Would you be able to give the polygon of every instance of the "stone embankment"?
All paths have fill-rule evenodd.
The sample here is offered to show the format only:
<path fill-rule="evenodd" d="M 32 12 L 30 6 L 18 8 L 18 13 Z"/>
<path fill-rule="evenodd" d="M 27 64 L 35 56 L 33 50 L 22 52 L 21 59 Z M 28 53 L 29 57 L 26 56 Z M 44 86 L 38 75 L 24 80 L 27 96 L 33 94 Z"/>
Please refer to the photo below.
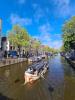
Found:
<path fill-rule="evenodd" d="M 0 60 L 0 67 L 1 67 L 13 64 L 19 63 L 23 62 L 27 60 L 26 58 L 7 58 L 9 59 L 4 59 Z"/>

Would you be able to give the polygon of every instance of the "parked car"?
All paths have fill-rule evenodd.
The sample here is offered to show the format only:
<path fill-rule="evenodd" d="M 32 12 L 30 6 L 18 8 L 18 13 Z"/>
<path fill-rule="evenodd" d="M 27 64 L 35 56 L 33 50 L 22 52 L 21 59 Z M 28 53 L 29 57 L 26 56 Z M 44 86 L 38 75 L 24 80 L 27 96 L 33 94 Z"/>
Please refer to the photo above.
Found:
<path fill-rule="evenodd" d="M 9 51 L 9 54 L 8 52 L 9 57 L 16 58 L 17 58 L 17 51 L 13 50 L 15 51 Z"/>

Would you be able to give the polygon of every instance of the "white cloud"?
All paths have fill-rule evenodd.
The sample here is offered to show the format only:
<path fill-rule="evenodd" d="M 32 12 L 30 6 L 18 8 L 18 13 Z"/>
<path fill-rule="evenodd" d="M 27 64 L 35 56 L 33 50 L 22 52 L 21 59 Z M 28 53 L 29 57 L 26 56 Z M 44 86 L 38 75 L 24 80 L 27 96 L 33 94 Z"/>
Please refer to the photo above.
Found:
<path fill-rule="evenodd" d="M 25 0 L 18 0 L 18 1 L 19 4 L 23 4 L 27 1 Z"/>
<path fill-rule="evenodd" d="M 48 23 L 45 24 L 40 26 L 39 29 L 40 35 L 35 36 L 33 37 L 38 39 L 43 43 L 41 44 L 47 45 L 53 48 L 59 49 L 61 46 L 62 45 L 61 36 L 60 34 L 51 34 L 52 29 L 53 30 L 50 24 Z"/>
<path fill-rule="evenodd" d="M 41 41 L 42 43 L 42 44 L 50 46 L 52 48 L 59 49 L 62 45 L 62 40 L 59 40 L 57 37 L 54 41 L 54 38 L 53 41 L 51 35 L 47 33 L 48 34 L 40 34 L 39 36 L 35 36 L 33 37 Z"/>
<path fill-rule="evenodd" d="M 55 5 L 59 5 L 60 6 L 65 5 L 69 5 L 70 1 L 71 0 L 53 0 Z"/>
<path fill-rule="evenodd" d="M 37 8 L 34 14 L 34 18 L 36 22 L 39 22 L 42 17 L 43 19 L 44 14 L 43 10 L 39 7 L 40 8 Z"/>
<path fill-rule="evenodd" d="M 58 33 L 54 34 L 52 34 L 52 36 L 60 39 L 61 37 L 62 39 L 62 34 Z"/>
<path fill-rule="evenodd" d="M 39 28 L 40 33 L 42 33 L 46 34 L 50 32 L 51 30 L 52 32 L 52 28 L 50 24 L 48 23 L 41 25 Z"/>
<path fill-rule="evenodd" d="M 15 14 L 11 14 L 10 17 L 10 21 L 12 25 L 17 24 L 22 25 L 20 26 L 31 25 L 32 24 L 32 20 L 29 18 L 23 18 Z"/>
<path fill-rule="evenodd" d="M 58 49 L 62 46 L 62 40 L 59 40 L 57 37 L 54 41 L 54 38 L 53 41 L 51 35 L 44 35 L 46 36 L 42 36 L 41 39 L 43 44 L 46 45 L 47 45 L 53 48 Z"/>
<path fill-rule="evenodd" d="M 52 40 L 50 46 L 53 48 L 59 49 L 62 45 L 62 41 L 60 40 L 54 40 L 53 42 Z"/>
<path fill-rule="evenodd" d="M 55 13 L 58 17 L 61 16 L 59 17 L 64 17 L 64 18 L 71 15 L 72 13 L 72 9 L 74 8 L 71 8 L 70 4 L 70 0 L 52 0 L 55 7 Z"/>
<path fill-rule="evenodd" d="M 51 41 L 51 40 L 50 36 L 51 37 L 50 33 L 52 29 L 52 28 L 49 23 L 47 23 L 42 25 L 39 27 L 39 30 L 40 34 L 39 38 L 43 43 L 47 43 Z"/>
<path fill-rule="evenodd" d="M 44 16 L 44 11 L 39 4 L 35 3 L 32 4 L 32 5 L 34 12 L 34 16 L 35 22 L 39 22 L 41 18 L 45 17 Z"/>
<path fill-rule="evenodd" d="M 33 37 L 38 39 L 44 44 L 46 44 L 47 42 L 47 44 L 51 41 L 50 34 L 51 27 L 49 23 L 45 23 L 47 24 L 44 24 L 38 27 L 40 28 L 38 30 L 40 34 Z"/>
<path fill-rule="evenodd" d="M 36 23 L 37 21 L 38 25 L 42 19 L 44 22 L 49 21 L 49 19 L 50 9 L 47 7 L 46 6 L 42 7 L 42 4 L 34 3 L 33 2 L 32 7 L 34 11 L 34 15 L 33 16 Z"/>

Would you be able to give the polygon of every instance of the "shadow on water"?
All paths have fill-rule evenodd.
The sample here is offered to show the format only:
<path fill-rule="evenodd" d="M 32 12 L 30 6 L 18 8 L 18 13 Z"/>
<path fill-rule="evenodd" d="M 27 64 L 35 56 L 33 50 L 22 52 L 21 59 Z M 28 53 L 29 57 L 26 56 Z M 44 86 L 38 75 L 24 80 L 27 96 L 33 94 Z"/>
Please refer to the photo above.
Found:
<path fill-rule="evenodd" d="M 49 92 L 53 92 L 54 90 L 54 88 L 45 77 L 41 77 L 46 83 L 48 86 L 48 88 Z"/>
<path fill-rule="evenodd" d="M 20 79 L 18 78 L 13 82 L 17 83 L 20 82 Z"/>
<path fill-rule="evenodd" d="M 54 90 L 54 89 L 50 84 L 48 88 L 49 92 L 53 92 Z"/>
<path fill-rule="evenodd" d="M 0 93 L 0 100 L 14 100 L 10 98 L 8 98 L 8 97 L 3 95 L 3 94 Z"/>

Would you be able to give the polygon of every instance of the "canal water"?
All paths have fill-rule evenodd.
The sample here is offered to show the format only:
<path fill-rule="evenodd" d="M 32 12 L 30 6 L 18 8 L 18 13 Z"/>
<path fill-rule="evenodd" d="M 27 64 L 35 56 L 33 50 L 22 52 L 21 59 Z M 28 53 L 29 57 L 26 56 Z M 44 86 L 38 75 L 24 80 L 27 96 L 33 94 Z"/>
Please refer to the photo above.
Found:
<path fill-rule="evenodd" d="M 59 56 L 56 56 L 49 59 L 49 71 L 46 73 L 45 78 L 46 79 L 41 78 L 32 84 L 28 84 L 26 85 L 22 84 L 24 83 L 24 72 L 27 68 L 28 67 L 28 63 L 26 62 L 21 63 L 0 68 L 0 100 L 75 100 L 75 70 L 69 65 L 65 59 Z"/>

